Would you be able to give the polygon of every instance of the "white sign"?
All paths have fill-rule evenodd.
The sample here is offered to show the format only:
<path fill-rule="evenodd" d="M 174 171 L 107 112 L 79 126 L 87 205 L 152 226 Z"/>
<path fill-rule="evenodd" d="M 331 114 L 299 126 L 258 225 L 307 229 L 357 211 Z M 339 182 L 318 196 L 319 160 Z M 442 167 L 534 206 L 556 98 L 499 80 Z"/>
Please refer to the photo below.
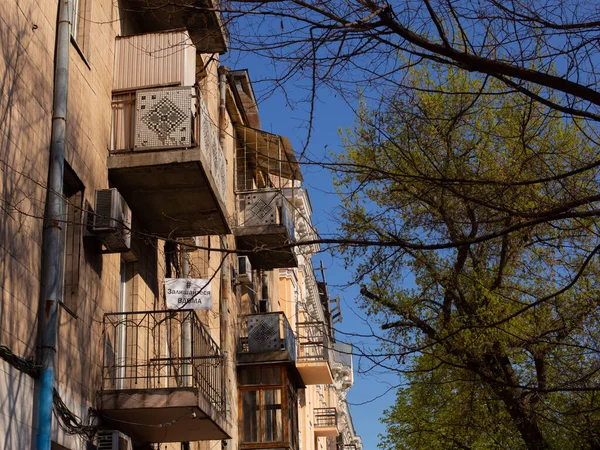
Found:
<path fill-rule="evenodd" d="M 165 278 L 165 292 L 167 309 L 212 309 L 212 300 L 211 283 L 209 279 L 196 279 L 188 278 L 184 279 L 172 278 Z"/>

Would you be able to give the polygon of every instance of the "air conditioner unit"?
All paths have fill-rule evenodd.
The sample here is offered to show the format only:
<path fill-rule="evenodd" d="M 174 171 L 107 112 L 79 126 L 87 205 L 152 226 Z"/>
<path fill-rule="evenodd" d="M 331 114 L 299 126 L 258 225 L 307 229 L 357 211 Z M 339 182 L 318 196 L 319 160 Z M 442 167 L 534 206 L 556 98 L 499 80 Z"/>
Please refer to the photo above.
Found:
<path fill-rule="evenodd" d="M 99 430 L 97 435 L 98 437 L 98 450 L 133 450 L 133 446 L 130 438 L 126 435 L 118 431 L 114 430 Z"/>
<path fill-rule="evenodd" d="M 263 299 L 259 300 L 259 313 L 269 313 L 270 311 L 270 304 L 268 300 L 269 299 Z"/>
<path fill-rule="evenodd" d="M 95 208 L 93 220 L 92 231 L 102 242 L 106 249 L 106 253 L 120 253 L 129 251 L 131 248 L 131 211 L 116 188 L 96 190 L 95 195 Z"/>
<path fill-rule="evenodd" d="M 238 270 L 237 281 L 244 284 L 251 284 L 253 280 L 252 275 L 252 269 L 248 256 L 238 256 Z"/>

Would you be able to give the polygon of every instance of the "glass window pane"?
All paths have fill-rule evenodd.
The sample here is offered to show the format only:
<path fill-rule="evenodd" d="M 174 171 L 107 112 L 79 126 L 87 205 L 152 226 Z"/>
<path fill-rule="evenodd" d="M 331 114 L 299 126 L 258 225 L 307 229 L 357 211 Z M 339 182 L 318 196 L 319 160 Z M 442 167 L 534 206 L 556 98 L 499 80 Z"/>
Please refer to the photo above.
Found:
<path fill-rule="evenodd" d="M 243 407 L 242 416 L 243 425 L 242 438 L 243 442 L 258 442 L 259 412 L 259 391 L 242 391 L 242 409 Z"/>
<path fill-rule="evenodd" d="M 278 442 L 283 440 L 282 416 L 281 393 L 280 388 L 275 390 L 264 390 L 264 442 Z"/>

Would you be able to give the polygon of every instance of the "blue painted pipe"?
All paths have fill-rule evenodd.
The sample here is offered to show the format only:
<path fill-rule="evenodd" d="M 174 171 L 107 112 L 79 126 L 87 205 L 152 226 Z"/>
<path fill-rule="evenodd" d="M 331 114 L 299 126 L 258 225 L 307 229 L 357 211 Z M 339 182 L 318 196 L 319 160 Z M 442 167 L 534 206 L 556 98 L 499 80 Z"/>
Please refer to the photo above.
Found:
<path fill-rule="evenodd" d="M 65 150 L 70 38 L 70 22 L 71 0 L 59 0 L 55 63 L 52 120 L 51 140 L 50 144 L 48 182 L 46 193 L 46 214 L 44 220 L 42 247 L 40 307 L 41 338 L 40 357 L 41 368 L 37 404 L 37 425 L 36 450 L 50 450 L 51 444 L 52 417 L 57 330 L 58 302 L 62 297 L 60 278 L 63 263 L 61 243 L 61 229 L 65 225 L 63 211 L 64 156 Z"/>

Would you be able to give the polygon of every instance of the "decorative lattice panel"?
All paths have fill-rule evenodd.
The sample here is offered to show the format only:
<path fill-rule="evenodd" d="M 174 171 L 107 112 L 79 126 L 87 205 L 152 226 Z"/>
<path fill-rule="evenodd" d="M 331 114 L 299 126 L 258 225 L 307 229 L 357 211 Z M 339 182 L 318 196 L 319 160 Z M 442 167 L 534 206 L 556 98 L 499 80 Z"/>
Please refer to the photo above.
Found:
<path fill-rule="evenodd" d="M 202 148 L 209 158 L 210 164 L 210 170 L 217 186 L 217 189 L 223 201 L 226 201 L 226 161 L 218 139 L 215 126 L 211 119 L 206 105 L 204 101 L 200 101 L 200 124 Z"/>
<path fill-rule="evenodd" d="M 275 351 L 281 350 L 282 343 L 281 341 L 279 327 L 279 315 L 265 315 L 263 316 L 252 316 L 248 318 L 248 350 L 252 353 L 256 352 Z"/>
<path fill-rule="evenodd" d="M 244 195 L 245 221 L 243 225 L 248 226 L 256 226 L 274 224 L 278 224 L 278 220 L 277 205 L 279 193 L 278 192 L 270 191 L 263 192 L 257 191 L 258 192 L 249 193 Z"/>
<path fill-rule="evenodd" d="M 154 90 L 141 90 L 136 92 L 136 126 L 134 146 L 134 150 L 141 150 L 157 148 L 183 148 L 192 146 L 192 114 L 194 105 L 193 88 L 187 87 L 181 88 L 173 88 Z"/>

